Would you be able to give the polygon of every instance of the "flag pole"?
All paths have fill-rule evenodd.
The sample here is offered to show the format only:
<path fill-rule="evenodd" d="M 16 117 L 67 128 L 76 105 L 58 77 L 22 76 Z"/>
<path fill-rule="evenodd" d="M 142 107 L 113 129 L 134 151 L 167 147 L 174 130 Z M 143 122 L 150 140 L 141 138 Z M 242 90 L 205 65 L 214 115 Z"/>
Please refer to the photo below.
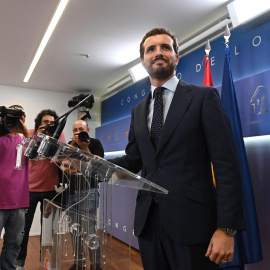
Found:
<path fill-rule="evenodd" d="M 206 60 L 209 59 L 209 54 L 211 50 L 211 48 L 209 40 L 209 38 L 206 43 L 205 50 L 206 56 Z"/>
<path fill-rule="evenodd" d="M 205 71 L 203 85 L 206 86 L 212 86 L 213 88 L 213 83 L 210 68 L 209 56 L 211 49 L 210 43 L 209 40 L 209 38 L 206 43 L 205 50 L 206 55 L 204 57 L 203 64 L 205 61 Z M 214 174 L 213 164 L 211 162 L 211 169 L 212 171 L 213 183 L 216 188 L 216 182 Z"/>
<path fill-rule="evenodd" d="M 229 44 L 229 39 L 231 35 L 228 25 L 226 25 L 225 31 L 223 36 L 224 36 L 226 48 L 228 48 Z"/>

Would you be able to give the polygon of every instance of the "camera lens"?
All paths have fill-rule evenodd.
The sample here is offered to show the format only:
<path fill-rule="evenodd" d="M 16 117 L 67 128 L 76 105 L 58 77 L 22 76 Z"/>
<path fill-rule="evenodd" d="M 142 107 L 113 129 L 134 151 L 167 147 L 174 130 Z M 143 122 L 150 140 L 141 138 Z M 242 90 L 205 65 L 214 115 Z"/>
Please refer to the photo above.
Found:
<path fill-rule="evenodd" d="M 81 131 L 78 135 L 78 139 L 82 142 L 88 142 L 86 141 L 91 139 L 90 138 L 87 132 L 82 131 L 82 133 Z"/>

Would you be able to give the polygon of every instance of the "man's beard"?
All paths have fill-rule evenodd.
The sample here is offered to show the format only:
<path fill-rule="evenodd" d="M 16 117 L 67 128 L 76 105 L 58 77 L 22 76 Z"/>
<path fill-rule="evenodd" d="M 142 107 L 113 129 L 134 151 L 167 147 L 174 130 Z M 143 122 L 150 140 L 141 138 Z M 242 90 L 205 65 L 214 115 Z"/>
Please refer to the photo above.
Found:
<path fill-rule="evenodd" d="M 167 64 L 169 65 L 163 66 L 164 65 L 154 68 L 153 67 L 153 61 L 150 65 L 146 66 L 145 67 L 146 70 L 151 78 L 161 80 L 167 79 L 169 77 L 175 72 L 176 67 L 176 63 L 174 62 Z M 166 59 L 165 61 L 167 62 Z"/>

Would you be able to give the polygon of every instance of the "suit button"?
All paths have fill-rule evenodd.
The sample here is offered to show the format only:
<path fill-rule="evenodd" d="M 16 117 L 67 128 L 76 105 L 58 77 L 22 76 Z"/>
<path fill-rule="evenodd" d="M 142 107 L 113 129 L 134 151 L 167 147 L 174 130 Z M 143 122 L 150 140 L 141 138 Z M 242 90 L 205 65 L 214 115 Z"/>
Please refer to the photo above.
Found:
<path fill-rule="evenodd" d="M 160 170 L 162 168 L 158 165 L 156 165 L 156 170 Z"/>

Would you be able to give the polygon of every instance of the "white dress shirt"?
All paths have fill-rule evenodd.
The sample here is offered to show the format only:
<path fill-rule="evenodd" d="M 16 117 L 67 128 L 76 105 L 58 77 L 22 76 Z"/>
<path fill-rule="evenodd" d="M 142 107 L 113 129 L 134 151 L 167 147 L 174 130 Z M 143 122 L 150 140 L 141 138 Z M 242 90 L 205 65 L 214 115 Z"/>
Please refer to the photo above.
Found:
<path fill-rule="evenodd" d="M 175 76 L 174 76 L 171 78 L 161 86 L 166 88 L 163 92 L 163 125 L 165 121 L 175 92 L 177 86 L 179 81 L 177 77 Z M 153 118 L 154 100 L 153 95 L 156 88 L 156 87 L 151 85 L 151 94 L 152 98 L 150 101 L 148 115 L 147 117 L 148 129 L 150 135 L 152 119 Z"/>

